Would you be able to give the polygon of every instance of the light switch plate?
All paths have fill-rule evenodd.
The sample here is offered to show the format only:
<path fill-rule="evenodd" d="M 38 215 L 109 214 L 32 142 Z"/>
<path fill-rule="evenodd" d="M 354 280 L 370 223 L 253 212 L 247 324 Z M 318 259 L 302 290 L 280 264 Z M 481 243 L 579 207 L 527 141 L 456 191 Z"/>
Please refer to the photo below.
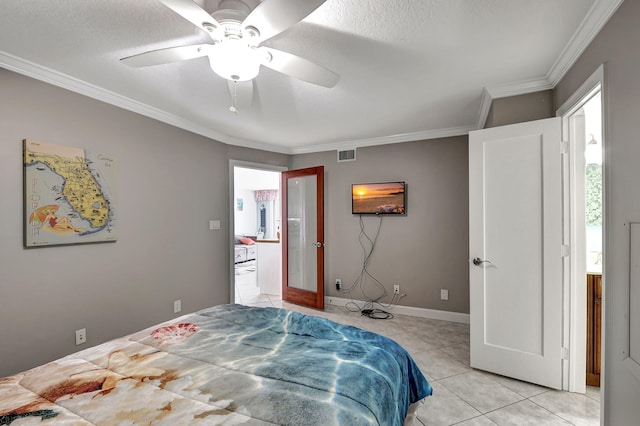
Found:
<path fill-rule="evenodd" d="M 441 289 L 441 300 L 448 300 L 449 298 L 449 294 L 448 290 L 444 289 Z"/>

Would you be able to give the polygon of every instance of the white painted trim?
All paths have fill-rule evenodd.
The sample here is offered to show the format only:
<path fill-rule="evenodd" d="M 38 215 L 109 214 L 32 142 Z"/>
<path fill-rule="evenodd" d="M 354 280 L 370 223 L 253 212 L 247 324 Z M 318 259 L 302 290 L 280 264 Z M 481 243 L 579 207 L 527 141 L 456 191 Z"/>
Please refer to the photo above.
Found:
<path fill-rule="evenodd" d="M 338 150 L 344 150 L 370 146 L 383 145 L 448 137 L 467 135 L 469 131 L 476 130 L 476 125 L 468 125 L 459 127 L 433 130 L 416 132 L 377 137 L 373 138 L 338 142 L 314 145 L 291 149 L 291 154 L 298 154 Z"/>
<path fill-rule="evenodd" d="M 554 87 L 546 77 L 539 77 L 536 78 L 515 82 L 497 85 L 486 88 L 487 91 L 492 99 L 514 96 L 546 90 L 550 90 Z"/>
<path fill-rule="evenodd" d="M 551 83 L 554 88 L 571 67 L 594 39 L 618 8 L 622 4 L 623 0 L 596 0 L 580 25 L 578 29 L 563 50 L 547 74 L 547 78 Z"/>
<path fill-rule="evenodd" d="M 485 87 L 482 92 L 480 108 L 478 112 L 478 116 L 476 121 L 476 125 L 474 130 L 482 129 L 485 127 L 489 112 L 492 104 L 493 98 L 487 88 Z"/>
<path fill-rule="evenodd" d="M 586 164 L 584 154 L 585 149 L 584 134 L 584 117 L 576 117 L 583 122 L 575 126 L 569 119 L 577 113 L 575 112 L 563 116 L 563 128 L 567 125 L 570 135 L 569 144 L 570 148 L 569 171 L 569 233 L 569 244 L 571 248 L 571 253 L 569 261 L 569 285 L 564 285 L 568 290 L 568 297 L 569 307 L 564 311 L 570 314 L 569 327 L 568 345 L 570 349 L 568 391 L 582 393 L 586 392 L 586 350 L 586 303 L 587 297 L 585 284 L 586 272 L 586 236 L 584 231 L 576 231 L 586 229 L 585 213 L 585 174 Z"/>
<path fill-rule="evenodd" d="M 475 125 L 391 135 L 373 138 L 314 145 L 298 148 L 291 148 L 258 142 L 228 135 L 178 116 L 107 90 L 48 68 L 33 63 L 7 53 L 0 51 L 0 66 L 7 69 L 33 78 L 139 114 L 223 143 L 284 154 L 298 154 L 357 148 L 362 147 L 431 139 L 465 135 L 472 130 L 476 130 Z"/>
<path fill-rule="evenodd" d="M 229 239 L 230 243 L 229 252 L 230 256 L 229 260 L 230 264 L 229 281 L 229 303 L 235 303 L 235 246 L 233 242 L 235 238 L 235 167 L 248 168 L 260 170 L 280 172 L 287 170 L 286 166 L 277 166 L 231 159 L 229 161 L 229 213 Z"/>
<path fill-rule="evenodd" d="M 552 89 L 556 86 L 570 68 L 589 45 L 623 2 L 623 0 L 596 0 L 576 31 L 562 51 L 548 72 L 546 76 L 535 79 L 509 83 L 489 87 L 485 88 L 493 99 L 530 93 L 537 91 Z"/>
<path fill-rule="evenodd" d="M 564 213 L 567 221 L 564 226 L 568 228 L 563 231 L 571 248 L 571 255 L 567 266 L 570 270 L 563 277 L 564 296 L 567 300 L 564 305 L 564 329 L 563 344 L 569 348 L 570 354 L 565 375 L 567 391 L 583 393 L 586 391 L 586 359 L 585 355 L 586 341 L 586 291 L 585 287 L 586 265 L 578 255 L 585 252 L 585 241 L 583 237 L 576 234 L 576 227 L 584 225 L 584 220 L 576 216 L 584 216 L 584 176 L 578 170 L 584 170 L 583 156 L 584 148 L 584 141 L 569 140 L 570 132 L 569 118 L 600 90 L 602 98 L 602 121 L 603 143 L 606 144 L 604 64 L 598 67 L 592 74 L 556 111 L 557 116 L 562 117 L 563 129 L 563 140 L 569 142 L 570 152 L 568 180 L 565 187 L 569 193 L 565 195 L 569 211 Z M 602 318 L 604 324 L 605 300 L 605 287 L 603 286 Z M 602 329 L 602 348 L 604 348 L 604 325 Z M 603 223 L 603 233 L 606 232 Z M 605 378 L 601 375 L 601 381 Z"/>
<path fill-rule="evenodd" d="M 219 132 L 207 126 L 202 125 L 140 102 L 134 100 L 59 72 L 36 64 L 0 51 L 0 66 L 7 69 L 64 89 L 119 107 L 199 135 L 228 144 L 241 146 L 273 152 L 289 154 L 289 150 L 282 147 L 239 138 Z"/>
<path fill-rule="evenodd" d="M 576 110 L 582 107 L 582 106 L 586 101 L 585 99 L 593 95 L 594 90 L 597 87 L 602 85 L 604 80 L 604 64 L 601 64 L 562 105 L 556 110 L 556 116 L 563 116 L 572 114 Z"/>
<path fill-rule="evenodd" d="M 420 308 L 398 305 L 392 306 L 394 307 L 385 308 L 385 310 L 394 314 L 411 316 L 415 317 L 432 319 L 455 322 L 460 323 L 469 324 L 469 314 Z M 330 296 L 325 296 L 325 305 L 330 305 L 344 307 L 349 303 L 354 301 L 352 299 L 348 299 Z M 364 303 L 363 301 L 355 301 L 358 302 Z"/>
<path fill-rule="evenodd" d="M 625 319 L 624 324 L 624 331 L 625 339 L 623 353 L 623 363 L 636 379 L 640 381 L 640 356 L 636 353 L 638 344 L 637 332 L 635 331 L 634 320 L 636 319 L 632 308 L 636 299 L 635 295 L 634 288 L 639 278 L 636 269 L 639 248 L 638 247 L 637 238 L 640 238 L 640 228 L 640 222 L 636 221 L 629 221 L 627 224 L 628 228 L 629 248 L 628 285 L 624 290 L 627 295 L 628 303 L 623 310 Z"/>
<path fill-rule="evenodd" d="M 119 107 L 226 144 L 234 145 L 286 154 L 300 154 L 406 142 L 465 135 L 470 131 L 477 130 L 484 127 L 491 101 L 483 92 L 476 123 L 464 126 L 383 136 L 379 137 L 313 145 L 296 148 L 291 148 L 249 140 L 222 133 L 211 128 L 126 97 L 4 52 L 0 52 L 0 67 L 5 68 L 30 77 Z M 545 77 L 493 86 L 485 89 L 492 99 L 529 93 L 542 90 L 553 89 L 599 32 L 624 0 L 596 0 L 576 32 L 561 53 Z"/>

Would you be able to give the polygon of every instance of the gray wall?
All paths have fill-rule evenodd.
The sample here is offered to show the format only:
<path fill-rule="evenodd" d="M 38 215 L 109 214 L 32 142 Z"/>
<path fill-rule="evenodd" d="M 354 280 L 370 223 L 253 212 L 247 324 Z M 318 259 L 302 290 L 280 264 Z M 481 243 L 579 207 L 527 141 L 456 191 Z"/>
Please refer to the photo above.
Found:
<path fill-rule="evenodd" d="M 497 98 L 493 100 L 485 123 L 485 128 L 501 126 L 511 124 L 547 118 L 555 116 L 555 111 L 553 101 L 553 92 L 549 90 L 502 98 Z"/>
<path fill-rule="evenodd" d="M 287 165 L 288 156 L 228 146 L 156 121 L 8 71 L 0 68 L 0 194 L 2 198 L 0 220 L 0 377 L 46 362 L 66 354 L 174 317 L 172 300 L 181 298 L 183 313 L 229 301 L 229 158 L 281 165 Z M 22 139 L 28 139 L 85 148 L 110 154 L 117 160 L 119 183 L 118 215 L 119 240 L 114 243 L 23 249 L 23 220 Z M 88 343 L 81 347 L 74 346 L 74 330 L 87 328 Z M 207 226 L 210 219 L 221 219 L 221 231 L 210 231 Z"/>
<path fill-rule="evenodd" d="M 341 278 L 344 286 L 349 285 L 359 274 L 363 259 L 363 253 L 358 241 L 360 230 L 358 216 L 351 215 L 351 183 L 402 181 L 407 182 L 407 215 L 399 217 L 384 217 L 376 248 L 369 264 L 369 271 L 384 284 L 390 295 L 394 284 L 398 284 L 407 296 L 401 300 L 400 305 L 465 313 L 469 313 L 468 268 L 468 137 L 458 137 L 361 148 L 357 149 L 357 162 L 336 163 L 336 151 L 296 155 L 293 160 L 293 169 L 321 165 L 325 165 L 325 263 L 325 293 L 330 296 L 349 297 L 343 292 L 337 292 L 334 284 L 336 278 Z M 367 233 L 373 238 L 378 226 L 379 218 L 366 216 L 364 220 Z M 440 301 L 440 288 L 449 289 L 449 301 Z M 368 295 L 372 297 L 380 293 L 372 286 L 367 285 Z M 365 299 L 358 290 L 353 297 L 361 300 Z"/>
<path fill-rule="evenodd" d="M 628 221 L 640 221 L 640 198 L 638 187 L 640 180 L 640 144 L 639 140 L 640 130 L 640 57 L 638 43 L 640 39 L 640 1 L 626 0 L 575 64 L 556 87 L 554 94 L 556 105 L 561 105 L 602 63 L 606 63 L 605 80 L 605 107 L 607 114 L 605 121 L 605 268 L 604 272 L 605 312 L 604 407 L 603 425 L 626 425 L 637 424 L 640 417 L 640 405 L 637 400 L 640 393 L 640 381 L 622 362 L 628 351 L 629 265 L 630 261 Z M 634 299 L 631 304 L 638 306 L 640 301 Z M 635 333 L 640 325 L 634 323 Z"/>
<path fill-rule="evenodd" d="M 181 298 L 184 313 L 229 300 L 229 159 L 300 168 L 319 164 L 325 165 L 326 193 L 326 294 L 345 298 L 332 284 L 339 276 L 345 286 L 358 275 L 363 257 L 358 241 L 358 218 L 350 213 L 350 183 L 401 180 L 408 182 L 408 216 L 385 218 L 370 270 L 390 291 L 395 283 L 409 296 L 400 301 L 402 305 L 468 313 L 468 178 L 467 137 L 457 137 L 357 149 L 358 161 L 337 164 L 335 151 L 289 156 L 225 145 L 85 97 L 0 69 L 0 193 L 3 198 L 0 225 L 0 377 L 75 351 L 74 330 L 86 326 L 89 346 L 173 317 L 172 300 Z M 107 244 L 31 249 L 22 249 L 22 183 L 21 140 L 26 138 L 98 150 L 114 155 L 118 162 L 120 183 L 119 198 L 119 242 Z M 640 101 L 636 79 L 640 72 L 634 41 L 640 39 L 635 23 L 640 19 L 639 4 L 627 2 L 553 92 L 555 105 L 561 104 L 602 61 L 609 61 L 610 95 L 609 174 L 607 178 L 609 241 L 606 253 L 616 271 L 607 271 L 607 282 L 624 282 L 626 252 L 624 230 L 611 227 L 630 217 L 640 218 L 639 197 L 628 197 L 633 183 L 640 179 L 632 160 L 640 158 L 634 121 Z M 549 93 L 542 93 L 494 100 L 487 127 L 549 117 Z M 365 226 L 371 236 L 377 228 L 377 218 L 365 217 Z M 208 231 L 209 219 L 222 219 L 222 231 Z M 450 301 L 440 301 L 439 289 L 450 289 Z M 622 294 L 609 303 L 624 306 Z M 610 380 L 626 380 L 615 375 Z"/>

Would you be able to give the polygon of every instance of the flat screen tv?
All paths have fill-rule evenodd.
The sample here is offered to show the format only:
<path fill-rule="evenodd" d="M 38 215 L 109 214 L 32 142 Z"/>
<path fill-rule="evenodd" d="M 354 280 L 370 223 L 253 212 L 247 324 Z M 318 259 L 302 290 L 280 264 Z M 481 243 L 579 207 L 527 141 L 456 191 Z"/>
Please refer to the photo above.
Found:
<path fill-rule="evenodd" d="M 386 182 L 382 183 L 374 183 L 352 184 L 352 214 L 369 214 L 380 215 L 384 214 L 395 215 L 402 215 L 406 214 L 406 187 L 405 182 Z"/>

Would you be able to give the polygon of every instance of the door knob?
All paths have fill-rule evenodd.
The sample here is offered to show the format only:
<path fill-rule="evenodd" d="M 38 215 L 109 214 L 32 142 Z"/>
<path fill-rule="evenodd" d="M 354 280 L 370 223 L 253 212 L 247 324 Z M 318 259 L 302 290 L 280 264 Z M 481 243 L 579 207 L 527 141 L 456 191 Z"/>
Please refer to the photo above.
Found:
<path fill-rule="evenodd" d="M 483 260 L 477 257 L 472 260 L 472 261 L 474 265 L 479 266 L 482 264 L 486 263 L 490 264 L 492 263 L 488 260 Z"/>
<path fill-rule="evenodd" d="M 319 248 L 323 246 L 323 243 L 321 242 L 315 242 L 311 244 L 314 245 L 312 246 Z"/>

